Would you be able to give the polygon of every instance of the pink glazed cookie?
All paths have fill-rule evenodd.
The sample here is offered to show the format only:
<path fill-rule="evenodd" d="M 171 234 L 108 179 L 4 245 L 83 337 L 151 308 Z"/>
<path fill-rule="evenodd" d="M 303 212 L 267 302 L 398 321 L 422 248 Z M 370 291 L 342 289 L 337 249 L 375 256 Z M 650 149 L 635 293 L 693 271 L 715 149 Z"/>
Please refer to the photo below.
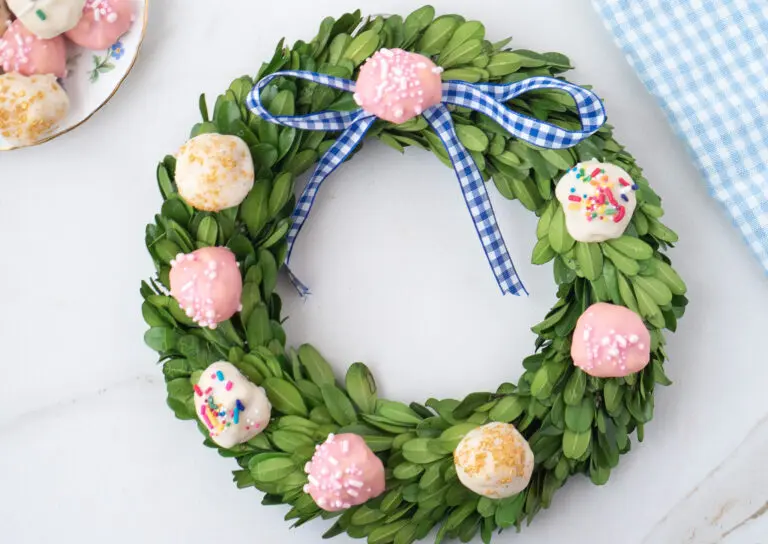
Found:
<path fill-rule="evenodd" d="M 66 32 L 66 37 L 76 44 L 91 50 L 102 50 L 110 48 L 115 42 L 129 30 L 135 19 L 134 9 L 131 0 L 87 0 L 83 12 L 83 16 L 77 25 L 72 29 Z"/>
<path fill-rule="evenodd" d="M 176 299 L 182 310 L 200 326 L 215 329 L 218 323 L 228 320 L 239 310 L 243 284 L 242 279 L 235 256 L 227 247 L 205 247 L 188 254 L 180 254 L 171 263 L 170 280 L 172 296 Z"/>
<path fill-rule="evenodd" d="M 362 504 L 382 494 L 385 489 L 385 473 L 383 463 L 366 444 L 363 438 L 355 434 L 344 434 L 336 435 L 330 434 L 326 442 L 318 446 L 312 459 L 305 467 L 309 482 L 304 488 L 305 492 L 310 494 L 316 503 L 321 509 L 332 512 L 347 509 L 353 506 Z"/>
<path fill-rule="evenodd" d="M 381 49 L 365 62 L 361 69 L 356 85 L 355 102 L 366 111 L 382 119 L 398 124 L 403 123 L 421 114 L 425 110 L 440 103 L 442 98 L 441 68 L 437 67 L 430 59 L 424 56 L 399 49 Z"/>
<path fill-rule="evenodd" d="M 640 316 L 625 307 L 604 303 L 598 303 L 589 307 L 579 319 L 573 337 L 571 355 L 575 365 L 591 376 L 603 378 L 622 377 L 638 372 L 650 362 L 650 335 Z"/>
<path fill-rule="evenodd" d="M 60 36 L 50 39 L 41 39 L 33 34 L 17 19 L 8 28 L 0 39 L 0 62 L 4 72 L 16 72 L 22 75 L 28 76 L 40 74 L 52 74 L 59 78 L 64 78 L 67 72 L 66 67 L 66 47 L 64 39 Z"/>

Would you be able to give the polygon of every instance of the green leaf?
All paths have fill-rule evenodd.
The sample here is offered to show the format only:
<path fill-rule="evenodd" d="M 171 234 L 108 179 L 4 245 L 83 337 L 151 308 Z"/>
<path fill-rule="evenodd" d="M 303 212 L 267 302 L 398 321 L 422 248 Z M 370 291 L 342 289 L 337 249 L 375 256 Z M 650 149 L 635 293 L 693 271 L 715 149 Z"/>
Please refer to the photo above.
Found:
<path fill-rule="evenodd" d="M 267 108 L 272 115 L 279 116 L 293 116 L 295 113 L 295 98 L 293 93 L 289 90 L 280 90 L 272 100 Z M 261 124 L 268 124 L 267 121 Z"/>
<path fill-rule="evenodd" d="M 607 241 L 606 243 L 612 248 L 629 257 L 636 260 L 643 260 L 650 259 L 653 255 L 653 248 L 645 242 L 632 236 L 624 235 L 619 238 Z"/>
<path fill-rule="evenodd" d="M 197 231 L 197 241 L 206 246 L 215 246 L 217 241 L 218 233 L 218 225 L 212 216 L 205 216 L 200 222 Z"/>
<path fill-rule="evenodd" d="M 606 257 L 612 261 L 612 262 L 618 270 L 629 276 L 634 276 L 638 274 L 640 270 L 640 265 L 636 260 L 625 255 L 617 251 L 611 246 L 607 244 L 602 244 L 602 249 Z"/>
<path fill-rule="evenodd" d="M 404 25 L 404 45 L 410 45 L 418 34 L 428 27 L 433 20 L 435 15 L 435 9 L 429 5 L 425 5 L 412 13 L 406 17 Z"/>
<path fill-rule="evenodd" d="M 376 385 L 373 376 L 367 367 L 362 363 L 358 362 L 351 365 L 347 371 L 345 383 L 348 394 L 359 410 L 364 414 L 372 414 L 376 411 L 377 402 Z"/>
<path fill-rule="evenodd" d="M 269 218 L 269 208 L 268 203 L 271 190 L 271 182 L 264 180 L 257 180 L 253 188 L 245 199 L 241 204 L 239 210 L 240 218 L 245 224 L 252 237 L 257 237 L 262 229 L 266 224 Z"/>
<path fill-rule="evenodd" d="M 531 262 L 535 265 L 542 265 L 554 259 L 557 254 L 552 248 L 549 242 L 549 239 L 545 237 L 539 240 L 534 247 Z"/>
<path fill-rule="evenodd" d="M 398 424 L 407 425 L 417 425 L 423 421 L 423 418 L 405 404 L 399 402 L 380 399 L 376 404 L 376 414 L 380 416 L 388 419 Z"/>
<path fill-rule="evenodd" d="M 326 385 L 335 385 L 335 377 L 332 368 L 317 350 L 309 344 L 304 344 L 298 350 L 298 356 L 301 363 L 308 373 L 310 380 L 321 388 Z"/>
<path fill-rule="evenodd" d="M 368 544 L 385 544 L 393 542 L 397 534 L 403 529 L 409 526 L 409 520 L 399 520 L 377 527 L 371 531 L 371 532 L 368 536 Z"/>
<path fill-rule="evenodd" d="M 492 421 L 496 421 L 510 423 L 520 417 L 529 403 L 518 396 L 514 395 L 502 398 L 490 411 L 489 416 Z"/>
<path fill-rule="evenodd" d="M 273 337 L 269 314 L 266 305 L 262 303 L 258 303 L 252 310 L 247 323 L 246 330 L 246 336 L 249 346 L 252 350 L 259 346 L 266 346 Z"/>
<path fill-rule="evenodd" d="M 490 144 L 489 139 L 485 133 L 479 128 L 469 125 L 456 125 L 456 132 L 462 144 L 470 151 L 485 152 Z"/>
<path fill-rule="evenodd" d="M 276 216 L 293 194 L 293 176 L 289 173 L 282 173 L 276 177 L 273 183 L 272 190 L 270 194 L 268 207 L 270 216 Z"/>
<path fill-rule="evenodd" d="M 449 41 L 460 22 L 456 17 L 444 16 L 433 21 L 422 36 L 417 48 L 422 54 L 427 56 L 439 54 Z"/>
<path fill-rule="evenodd" d="M 460 46 L 468 42 L 473 41 L 482 42 L 485 36 L 485 28 L 483 24 L 477 21 L 467 21 L 459 26 L 453 34 L 451 38 L 443 50 L 443 56 L 450 54 Z M 468 60 L 470 61 L 475 58 L 474 56 Z M 441 64 L 445 66 L 441 60 Z"/>
<path fill-rule="evenodd" d="M 491 56 L 490 61 L 486 68 L 492 77 L 496 78 L 506 76 L 519 70 L 522 66 L 521 59 L 517 54 L 510 52 L 500 52 Z"/>
<path fill-rule="evenodd" d="M 309 436 L 300 432 L 279 429 L 271 433 L 270 437 L 273 444 L 279 449 L 288 453 L 292 453 L 302 448 L 314 448 L 315 444 L 314 440 Z"/>
<path fill-rule="evenodd" d="M 564 391 L 563 397 L 566 404 L 571 406 L 580 405 L 584 396 L 586 390 L 587 380 L 586 374 L 580 369 L 576 368 L 569 379 Z"/>
<path fill-rule="evenodd" d="M 656 269 L 656 277 L 662 281 L 671 291 L 675 295 L 684 295 L 687 290 L 685 283 L 674 269 L 664 261 L 658 260 L 655 261 Z"/>
<path fill-rule="evenodd" d="M 578 242 L 576 245 L 576 255 L 578 263 L 586 279 L 594 281 L 601 276 L 603 269 L 603 254 L 598 244 Z"/>
<path fill-rule="evenodd" d="M 569 151 L 562 149 L 541 149 L 539 152 L 543 158 L 560 170 L 566 171 L 573 167 L 575 161 Z"/>
<path fill-rule="evenodd" d="M 409 480 L 418 477 L 424 470 L 424 466 L 422 465 L 407 462 L 399 464 L 394 470 L 393 475 L 399 480 Z"/>
<path fill-rule="evenodd" d="M 358 66 L 375 53 L 379 45 L 380 41 L 379 33 L 374 30 L 368 30 L 360 34 L 353 39 L 344 52 L 344 58 L 351 60 L 355 66 Z"/>
<path fill-rule="evenodd" d="M 567 458 L 577 460 L 585 454 L 589 448 L 591 441 L 591 430 L 585 432 L 577 433 L 566 428 L 563 435 L 563 453 Z"/>
<path fill-rule="evenodd" d="M 429 439 L 423 438 L 417 438 L 408 441 L 403 446 L 402 451 L 404 458 L 412 463 L 421 464 L 428 464 L 441 459 L 446 455 L 435 453 L 428 448 Z"/>
<path fill-rule="evenodd" d="M 673 295 L 671 291 L 664 282 L 653 277 L 636 276 L 631 280 L 637 292 L 638 287 L 650 295 L 653 301 L 659 306 L 664 306 L 671 303 Z"/>
<path fill-rule="evenodd" d="M 620 296 L 626 307 L 636 313 L 639 313 L 639 309 L 636 297 L 624 275 L 619 273 L 617 276 L 618 289 Z"/>
<path fill-rule="evenodd" d="M 353 405 L 345 393 L 340 389 L 334 385 L 322 385 L 321 391 L 325 405 L 333 418 L 339 425 L 351 425 L 357 421 L 357 415 Z"/>
<path fill-rule="evenodd" d="M 265 453 L 256 455 L 249 460 L 248 465 L 249 470 L 252 476 L 257 482 L 264 483 L 276 482 L 286 477 L 295 471 L 297 467 L 288 455 L 275 453 Z"/>
<path fill-rule="evenodd" d="M 575 242 L 566 228 L 564 211 L 561 206 L 558 206 L 555 211 L 550 225 L 549 234 L 549 241 L 554 251 L 560 254 L 564 254 L 572 248 Z"/>
<path fill-rule="evenodd" d="M 440 57 L 439 64 L 445 68 L 449 68 L 470 63 L 480 55 L 484 51 L 481 39 L 473 39 L 463 43 L 449 52 L 443 52 Z"/>
<path fill-rule="evenodd" d="M 270 377 L 264 382 L 263 386 L 267 393 L 268 398 L 274 409 L 286 415 L 295 415 L 305 417 L 309 414 L 300 392 L 297 388 L 288 381 L 278 378 Z"/>
<path fill-rule="evenodd" d="M 582 433 L 587 431 L 591 428 L 595 412 L 595 408 L 594 401 L 589 397 L 585 397 L 578 405 L 567 405 L 565 409 L 565 421 L 567 428 L 576 433 Z"/>
<path fill-rule="evenodd" d="M 473 412 L 478 408 L 493 399 L 493 395 L 489 393 L 480 392 L 482 393 L 471 393 L 454 409 L 453 414 L 454 418 L 459 419 L 464 419 L 472 415 Z"/>
<path fill-rule="evenodd" d="M 167 352 L 173 350 L 181 336 L 179 333 L 172 329 L 161 327 L 152 327 L 145 333 L 144 338 L 145 343 L 152 349 L 159 352 Z"/>
<path fill-rule="evenodd" d="M 615 379 L 610 379 L 606 381 L 603 391 L 603 396 L 605 407 L 609 414 L 614 415 L 618 413 L 622 409 L 623 393 L 623 388 L 619 381 Z"/>
<path fill-rule="evenodd" d="M 650 294 L 638 285 L 635 285 L 635 290 L 639 312 L 641 316 L 655 326 L 660 327 L 664 327 L 664 319 L 661 310 Z"/>
<path fill-rule="evenodd" d="M 522 513 L 525 502 L 526 492 L 521 492 L 515 496 L 498 501 L 498 505 L 495 514 L 495 522 L 498 527 L 503 528 L 507 528 L 516 524 L 518 519 Z"/>

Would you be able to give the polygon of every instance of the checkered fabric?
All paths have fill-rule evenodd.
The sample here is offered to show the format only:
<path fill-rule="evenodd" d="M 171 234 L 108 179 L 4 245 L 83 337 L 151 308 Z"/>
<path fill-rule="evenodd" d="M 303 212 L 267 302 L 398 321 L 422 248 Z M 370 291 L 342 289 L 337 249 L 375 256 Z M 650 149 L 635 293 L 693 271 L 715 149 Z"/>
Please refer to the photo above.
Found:
<path fill-rule="evenodd" d="M 592 92 L 553 78 L 537 77 L 525 81 L 504 85 L 474 85 L 458 81 L 446 82 L 443 86 L 443 99 L 444 103 L 461 105 L 485 114 L 509 130 L 511 134 L 534 145 L 549 148 L 563 148 L 572 147 L 598 130 L 605 123 L 605 114 L 602 103 Z M 298 116 L 274 116 L 263 106 L 260 93 L 276 77 L 296 77 L 353 93 L 356 84 L 352 81 L 317 73 L 298 71 L 277 72 L 262 79 L 249 94 L 247 104 L 252 112 L 270 122 L 303 130 L 341 131 L 339 138 L 321 158 L 297 205 L 292 217 L 293 223 L 287 237 L 288 249 L 286 261 L 288 265 L 295 241 L 309 215 L 322 183 L 360 143 L 377 118 L 361 109 L 348 112 L 326 111 Z M 482 176 L 470 154 L 459 141 L 450 113 L 443 103 L 425 111 L 425 117 L 445 146 L 453 164 L 463 194 L 488 260 L 503 294 L 527 294 L 517 273 L 498 227 Z M 553 89 L 568 92 L 576 101 L 582 124 L 582 131 L 570 131 L 514 112 L 501 103 L 528 91 L 541 89 Z M 289 270 L 289 276 L 302 295 L 310 291 Z"/>
<path fill-rule="evenodd" d="M 644 83 L 659 101 L 675 130 L 688 146 L 696 164 L 708 183 L 713 196 L 723 204 L 764 268 L 768 271 L 768 1 L 757 0 L 593 0 L 594 5 Z"/>

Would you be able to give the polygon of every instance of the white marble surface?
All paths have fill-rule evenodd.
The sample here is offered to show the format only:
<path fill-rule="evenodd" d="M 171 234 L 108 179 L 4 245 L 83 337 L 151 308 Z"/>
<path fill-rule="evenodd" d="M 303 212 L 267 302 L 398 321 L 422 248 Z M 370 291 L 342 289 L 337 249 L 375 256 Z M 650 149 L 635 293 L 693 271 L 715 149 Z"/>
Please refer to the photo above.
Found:
<path fill-rule="evenodd" d="M 165 404 L 160 370 L 143 342 L 138 282 L 152 271 L 143 244 L 143 227 L 160 205 L 154 181 L 154 162 L 179 147 L 196 118 L 197 95 L 223 90 L 232 78 L 256 70 L 280 37 L 311 39 L 322 16 L 356 8 L 356 0 L 295 0 L 276 2 L 192 0 L 152 1 L 148 34 L 138 67 L 110 105 L 79 130 L 42 147 L 0 155 L 0 229 L 5 247 L 0 274 L 0 329 L 3 341 L 4 408 L 0 417 L 0 543 L 61 543 L 318 542 L 324 528 L 318 523 L 289 532 L 278 507 L 261 508 L 257 492 L 236 490 L 229 480 L 233 464 L 203 447 L 193 425 L 175 420 Z M 438 9 L 485 21 L 490 37 L 514 36 L 519 47 L 568 52 L 577 66 L 575 81 L 594 84 L 605 98 L 611 121 L 665 200 L 670 222 L 682 239 L 672 258 L 690 286 L 691 310 L 669 343 L 673 387 L 659 391 L 655 421 L 647 428 L 646 441 L 625 458 L 604 489 L 577 478 L 558 494 L 554 506 L 521 535 L 502 535 L 497 543 L 768 544 L 768 516 L 760 516 L 768 499 L 765 468 L 768 367 L 759 343 L 768 329 L 768 285 L 763 274 L 691 166 L 685 152 L 593 13 L 587 0 L 435 0 Z M 377 373 L 383 393 L 401 400 L 487 389 L 519 375 L 519 361 L 533 346 L 529 328 L 554 299 L 550 271 L 526 266 L 536 223 L 519 205 L 494 197 L 500 224 L 532 295 L 529 299 L 500 298 L 481 252 L 451 172 L 418 151 L 398 158 L 386 147 L 370 145 L 362 157 L 341 169 L 328 184 L 295 252 L 295 268 L 316 294 L 303 304 L 285 287 L 289 340 L 315 342 L 337 366 L 364 359 Z M 411 0 L 367 0 L 368 12 L 406 13 L 419 4 Z"/>

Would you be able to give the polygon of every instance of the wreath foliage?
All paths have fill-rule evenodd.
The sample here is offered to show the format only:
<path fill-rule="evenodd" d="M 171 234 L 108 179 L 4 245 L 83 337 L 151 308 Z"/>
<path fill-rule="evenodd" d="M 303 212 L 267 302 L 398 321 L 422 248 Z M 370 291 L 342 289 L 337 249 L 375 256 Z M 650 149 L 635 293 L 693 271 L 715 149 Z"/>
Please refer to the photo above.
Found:
<path fill-rule="evenodd" d="M 204 367 L 225 359 L 266 390 L 273 407 L 273 419 L 266 431 L 247 443 L 218 452 L 237 461 L 234 481 L 239 488 L 255 487 L 265 493 L 263 504 L 290 504 L 286 519 L 299 526 L 314 518 L 336 519 L 325 538 L 344 532 L 373 544 L 415 542 L 437 528 L 437 542 L 453 537 L 468 542 L 479 532 L 486 543 L 495 531 L 529 523 L 571 476 L 583 473 L 601 486 L 630 447 L 632 432 L 642 442 L 645 426 L 654 414 L 654 386 L 670 384 L 663 367 L 666 357 L 663 329 L 673 331 L 687 304 L 684 284 L 663 251 L 677 241 L 677 235 L 662 223 L 662 204 L 630 154 L 613 137 L 610 125 L 570 150 L 538 149 L 515 139 L 487 117 L 461 108 L 451 108 L 460 139 L 484 175 L 506 199 L 515 199 L 540 218 L 531 262 L 540 265 L 552 261 L 558 301 L 533 331 L 538 335 L 534 353 L 523 361 L 524 372 L 517 383 L 502 383 L 495 392 L 474 392 L 461 399 L 430 399 L 409 404 L 378 398 L 373 375 L 363 363 L 354 363 L 340 380 L 314 346 L 287 348 L 275 278 L 286 255 L 285 239 L 295 202 L 294 183 L 328 149 L 337 135 L 282 128 L 253 116 L 245 105 L 247 95 L 262 76 L 284 69 L 314 71 L 353 79 L 361 63 L 381 47 L 398 47 L 428 55 L 444 68 L 444 79 L 507 83 L 539 75 L 560 77 L 572 67 L 566 55 L 507 48 L 510 41 L 488 42 L 483 24 L 455 15 L 436 16 L 433 8 L 427 5 L 407 16 L 361 18 L 361 11 L 323 20 L 317 38 L 288 47 L 282 41 L 255 77 L 238 77 L 217 101 L 210 116 L 204 95 L 199 102 L 203 121 L 192 128 L 191 136 L 212 132 L 240 136 L 250 147 L 258 176 L 253 189 L 241 206 L 216 213 L 195 211 L 179 197 L 174 182 L 175 159 L 169 155 L 158 166 L 157 179 L 163 200 L 160 212 L 146 229 L 146 241 L 157 275 L 141 285 L 142 315 L 149 326 L 144 341 L 159 354 L 168 393 L 168 404 L 179 419 L 196 420 L 192 389 Z M 558 179 L 578 162 L 594 159 L 615 164 L 628 171 L 639 186 L 637 209 L 624 236 L 600 245 L 575 242 L 565 227 L 564 213 L 553 192 Z M 642 316 L 652 335 L 651 363 L 641 372 L 619 379 L 597 379 L 574 367 L 570 354 L 571 337 L 577 320 L 590 304 L 601 301 L 623 305 Z M 329 433 L 359 433 L 386 464 L 388 490 L 380 497 L 341 513 L 322 512 L 302 489 L 306 481 L 304 465 Z M 509 499 L 493 500 L 472 493 L 458 482 L 451 452 L 468 431 L 489 421 L 511 422 L 525 435 L 535 454 L 536 468 L 528 489 Z M 215 245 L 226 245 L 236 254 L 244 276 L 242 311 L 214 330 L 196 327 L 169 294 L 169 263 L 177 254 Z M 350 94 L 298 80 L 278 79 L 264 91 L 265 104 L 275 116 L 357 108 Z M 399 151 L 411 146 L 429 150 L 450 167 L 443 144 L 420 117 L 398 126 L 379 121 L 368 134 Z M 580 128 L 573 102 L 565 93 L 534 91 L 509 102 L 510 108 L 569 129 Z M 217 448 L 198 421 L 206 446 Z"/>

